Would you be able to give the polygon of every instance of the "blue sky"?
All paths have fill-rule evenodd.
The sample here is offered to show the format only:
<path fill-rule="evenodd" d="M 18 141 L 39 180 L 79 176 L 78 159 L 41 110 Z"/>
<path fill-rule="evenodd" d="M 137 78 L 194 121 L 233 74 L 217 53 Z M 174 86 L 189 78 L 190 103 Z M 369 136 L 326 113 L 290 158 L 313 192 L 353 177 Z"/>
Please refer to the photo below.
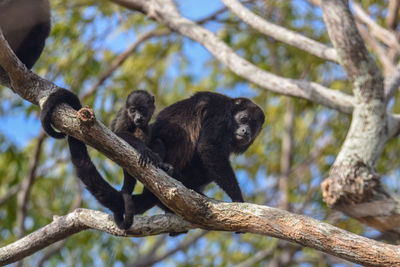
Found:
<path fill-rule="evenodd" d="M 9 111 L 0 117 L 0 131 L 5 134 L 7 138 L 19 146 L 25 146 L 30 139 L 38 134 L 41 126 L 39 119 L 35 116 L 31 116 L 27 117 L 16 112 Z M 178 1 L 179 8 L 184 16 L 193 19 L 199 19 L 204 17 L 216 10 L 222 7 L 222 2 L 210 0 L 204 1 L 188 0 L 186 1 Z M 184 42 L 184 52 L 188 57 L 190 61 L 188 72 L 195 73 L 199 75 L 205 75 L 203 68 L 203 64 L 210 56 L 207 50 L 200 45 L 186 38 Z M 7 100 L 2 102 L 4 110 L 9 110 L 10 102 Z M 215 23 L 206 25 L 212 30 L 215 30 L 217 26 Z M 32 105 L 30 102 L 24 101 L 26 105 Z M 120 44 L 124 42 L 114 42 L 114 44 Z M 121 49 L 118 47 L 114 47 L 116 51 Z M 60 85 L 64 86 L 68 89 L 68 85 Z M 20 96 L 12 94 L 16 98 Z M 175 71 L 175 75 L 180 74 Z M 6 88 L 3 90 L 10 90 Z"/>

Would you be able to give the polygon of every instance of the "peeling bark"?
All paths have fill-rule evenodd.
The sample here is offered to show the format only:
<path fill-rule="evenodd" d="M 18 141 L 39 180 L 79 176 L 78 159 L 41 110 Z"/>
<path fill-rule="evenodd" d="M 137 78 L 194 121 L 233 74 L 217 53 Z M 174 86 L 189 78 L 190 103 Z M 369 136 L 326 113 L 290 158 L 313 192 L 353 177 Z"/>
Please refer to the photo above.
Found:
<path fill-rule="evenodd" d="M 390 119 L 386 113 L 386 105 L 382 75 L 366 49 L 354 21 L 348 6 L 348 2 L 343 0 L 337 1 L 327 0 L 322 2 L 323 15 L 331 39 L 338 53 L 341 63 L 353 84 L 353 91 L 356 100 L 351 125 L 344 143 L 336 160 L 329 173 L 329 177 L 321 184 L 324 199 L 327 204 L 377 229 L 384 231 L 391 231 L 399 233 L 400 222 L 398 218 L 400 209 L 399 201 L 388 193 L 381 185 L 380 176 L 375 170 L 385 144 L 392 135 L 390 128 Z"/>

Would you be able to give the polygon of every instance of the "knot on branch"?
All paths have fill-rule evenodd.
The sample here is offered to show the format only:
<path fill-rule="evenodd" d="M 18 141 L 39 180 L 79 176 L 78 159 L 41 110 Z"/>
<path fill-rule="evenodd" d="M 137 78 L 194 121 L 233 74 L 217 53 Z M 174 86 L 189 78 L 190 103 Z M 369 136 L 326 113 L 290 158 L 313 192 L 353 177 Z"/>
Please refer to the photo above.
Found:
<path fill-rule="evenodd" d="M 382 187 L 380 180 L 380 176 L 370 167 L 360 161 L 349 163 L 333 167 L 330 172 L 329 177 L 321 183 L 321 188 L 324 200 L 330 208 L 331 207 L 341 205 L 351 205 L 359 203 L 371 201 L 374 195 L 379 194 L 383 194 L 388 197 Z"/>
<path fill-rule="evenodd" d="M 96 120 L 95 115 L 93 110 L 87 107 L 84 107 L 77 111 L 77 117 L 84 126 L 92 126 L 95 122 Z"/>

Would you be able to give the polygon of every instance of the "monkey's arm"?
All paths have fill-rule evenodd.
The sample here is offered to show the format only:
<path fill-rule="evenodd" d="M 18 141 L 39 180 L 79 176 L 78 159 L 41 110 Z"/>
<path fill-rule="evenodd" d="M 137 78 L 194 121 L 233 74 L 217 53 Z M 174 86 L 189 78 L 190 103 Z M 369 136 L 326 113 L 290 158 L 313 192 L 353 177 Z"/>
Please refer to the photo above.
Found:
<path fill-rule="evenodd" d="M 115 133 L 138 151 L 140 155 L 139 161 L 140 165 L 144 166 L 144 167 L 149 163 L 150 163 L 162 169 L 168 173 L 170 173 L 172 168 L 169 164 L 165 164 L 162 162 L 162 158 L 156 153 L 148 147 L 146 145 L 143 141 L 138 138 L 135 137 L 131 132 L 125 131 L 121 131 Z"/>
<path fill-rule="evenodd" d="M 228 132 L 227 130 L 217 126 L 217 123 L 212 123 L 211 125 L 204 127 L 200 135 L 197 147 L 197 152 L 198 152 L 202 162 L 207 171 L 207 175 L 221 187 L 234 202 L 244 202 L 243 196 L 234 172 L 229 161 L 229 138 L 218 133 Z"/>

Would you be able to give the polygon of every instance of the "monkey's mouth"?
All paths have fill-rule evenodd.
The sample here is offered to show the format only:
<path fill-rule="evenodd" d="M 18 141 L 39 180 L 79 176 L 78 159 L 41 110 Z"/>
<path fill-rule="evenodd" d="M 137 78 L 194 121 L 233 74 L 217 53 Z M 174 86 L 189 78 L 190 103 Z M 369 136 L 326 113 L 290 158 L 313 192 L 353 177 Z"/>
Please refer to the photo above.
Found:
<path fill-rule="evenodd" d="M 249 143 L 250 139 L 250 136 L 247 134 L 235 134 L 235 138 L 237 142 L 244 145 L 245 144 Z"/>

